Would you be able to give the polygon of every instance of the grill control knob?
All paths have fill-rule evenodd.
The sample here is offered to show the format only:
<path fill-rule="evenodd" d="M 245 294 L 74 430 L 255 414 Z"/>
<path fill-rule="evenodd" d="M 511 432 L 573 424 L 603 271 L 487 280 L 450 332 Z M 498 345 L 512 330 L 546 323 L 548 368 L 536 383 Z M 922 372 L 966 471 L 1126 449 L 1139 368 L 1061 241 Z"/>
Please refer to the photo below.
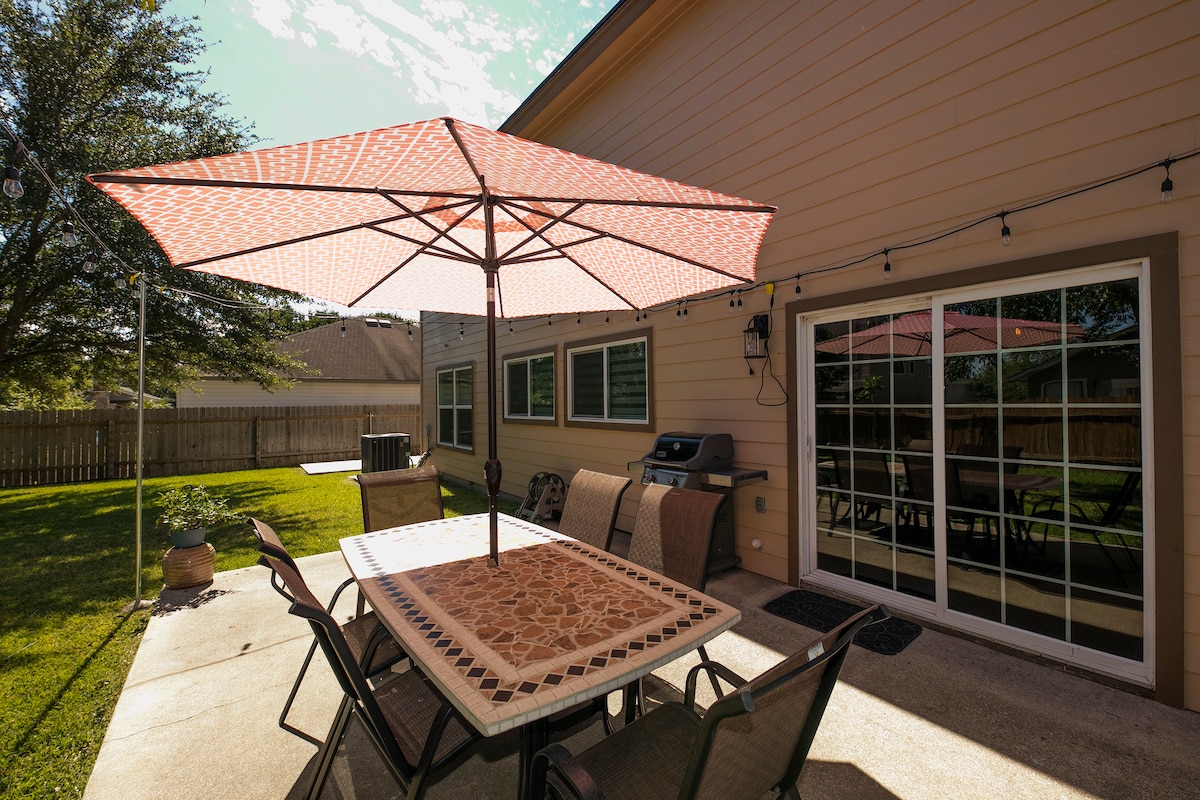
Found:
<path fill-rule="evenodd" d="M 643 483 L 652 484 L 656 482 L 654 473 L 647 469 L 643 476 Z"/>
<path fill-rule="evenodd" d="M 677 483 L 677 478 L 674 476 L 672 476 L 667 479 L 667 485 L 671 486 L 675 486 Z"/>

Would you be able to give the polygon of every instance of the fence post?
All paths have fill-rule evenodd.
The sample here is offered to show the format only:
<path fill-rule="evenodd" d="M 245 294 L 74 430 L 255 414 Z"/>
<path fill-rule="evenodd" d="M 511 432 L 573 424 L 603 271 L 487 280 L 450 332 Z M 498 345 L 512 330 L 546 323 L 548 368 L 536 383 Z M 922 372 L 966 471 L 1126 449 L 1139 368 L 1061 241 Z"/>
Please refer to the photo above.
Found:
<path fill-rule="evenodd" d="M 254 457 L 254 464 L 255 468 L 261 468 L 261 436 L 260 429 L 261 415 L 253 417 L 252 430 Z"/>

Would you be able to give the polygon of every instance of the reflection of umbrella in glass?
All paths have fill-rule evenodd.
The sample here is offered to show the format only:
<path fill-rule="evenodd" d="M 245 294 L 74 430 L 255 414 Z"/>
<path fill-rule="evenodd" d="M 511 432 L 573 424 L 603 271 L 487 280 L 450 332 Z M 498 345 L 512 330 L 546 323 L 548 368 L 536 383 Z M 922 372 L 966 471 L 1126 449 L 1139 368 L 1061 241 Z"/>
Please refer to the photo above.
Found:
<path fill-rule="evenodd" d="M 1064 327 L 1058 322 L 1036 321 L 1000 317 L 968 315 L 955 312 L 944 312 L 944 352 L 949 353 L 996 350 L 998 345 L 1004 349 L 1035 346 L 1048 346 L 1083 337 L 1084 331 L 1079 325 L 1069 324 Z M 814 346 L 817 351 L 834 354 L 851 354 L 863 357 L 883 357 L 890 354 L 899 357 L 932 356 L 932 328 L 931 311 L 925 310 L 899 316 L 887 322 L 821 342 Z"/>
<path fill-rule="evenodd" d="M 487 316 L 489 455 L 484 471 L 490 499 L 493 560 L 496 552 L 496 501 L 501 476 L 496 444 L 495 318 L 643 308 L 753 280 L 758 249 L 775 208 L 660 178 L 447 118 L 443 118 L 306 143 L 89 176 L 88 180 L 120 203 L 155 237 L 173 265 L 286 289 L 349 306 L 405 308 Z"/>

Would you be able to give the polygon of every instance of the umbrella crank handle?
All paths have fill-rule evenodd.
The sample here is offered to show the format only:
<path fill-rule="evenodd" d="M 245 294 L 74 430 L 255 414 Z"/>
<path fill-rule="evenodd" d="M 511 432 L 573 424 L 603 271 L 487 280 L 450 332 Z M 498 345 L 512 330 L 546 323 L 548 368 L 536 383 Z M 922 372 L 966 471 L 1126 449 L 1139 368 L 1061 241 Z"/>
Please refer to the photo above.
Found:
<path fill-rule="evenodd" d="M 490 567 L 495 568 L 499 566 L 497 549 L 497 501 L 502 474 L 501 463 L 498 458 L 490 458 L 485 461 L 484 468 L 484 474 L 489 500 L 489 537 L 491 541 L 491 554 L 488 561 Z"/>

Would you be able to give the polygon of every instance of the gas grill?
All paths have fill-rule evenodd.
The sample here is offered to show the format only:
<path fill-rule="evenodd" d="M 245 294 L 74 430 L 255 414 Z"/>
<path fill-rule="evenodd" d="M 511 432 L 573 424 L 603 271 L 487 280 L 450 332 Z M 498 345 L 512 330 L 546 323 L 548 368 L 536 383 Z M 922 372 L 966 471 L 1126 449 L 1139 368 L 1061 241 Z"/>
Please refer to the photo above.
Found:
<path fill-rule="evenodd" d="M 639 461 L 629 463 L 630 468 L 642 465 L 642 484 L 662 484 L 675 487 L 721 493 L 728 497 L 718 514 L 709 561 L 709 574 L 736 566 L 741 559 L 735 555 L 732 490 L 742 484 L 766 479 L 766 470 L 733 469 L 733 436 L 724 433 L 710 434 L 686 432 L 671 432 L 660 435 L 651 450 Z"/>

